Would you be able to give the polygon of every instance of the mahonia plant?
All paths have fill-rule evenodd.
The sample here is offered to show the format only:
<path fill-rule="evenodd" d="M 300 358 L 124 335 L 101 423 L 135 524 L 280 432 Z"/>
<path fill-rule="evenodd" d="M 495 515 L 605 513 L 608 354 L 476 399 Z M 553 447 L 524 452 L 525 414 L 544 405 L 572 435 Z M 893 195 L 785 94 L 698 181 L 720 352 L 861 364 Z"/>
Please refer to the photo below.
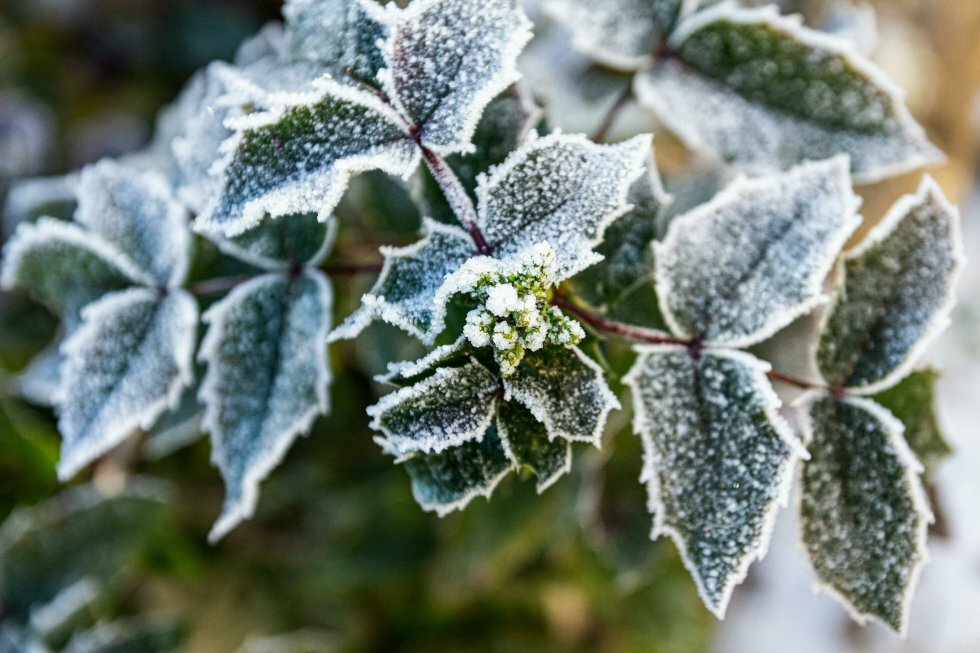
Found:
<path fill-rule="evenodd" d="M 635 464 L 648 493 L 653 537 L 672 537 L 708 609 L 722 618 L 734 589 L 766 551 L 776 516 L 796 478 L 801 539 L 817 582 L 861 620 L 869 617 L 903 633 L 931 517 L 920 474 L 947 453 L 931 412 L 934 372 L 912 370 L 926 347 L 946 325 L 962 259 L 957 212 L 928 177 L 917 194 L 902 199 L 858 246 L 840 255 L 862 222 L 852 185 L 919 168 L 940 158 L 886 77 L 850 44 L 767 7 L 692 0 L 545 0 L 542 27 L 572 32 L 571 46 L 625 85 L 590 137 L 546 128 L 561 121 L 561 104 L 538 108 L 520 77 L 519 57 L 533 33 L 519 0 L 414 0 L 405 6 L 371 0 L 285 0 L 283 25 L 271 25 L 243 45 L 233 62 L 208 65 L 160 117 L 156 138 L 145 150 L 59 180 L 27 182 L 14 191 L 10 210 L 22 223 L 4 249 L 2 287 L 32 295 L 62 315 L 61 338 L 22 375 L 24 395 L 55 406 L 63 439 L 59 475 L 67 481 L 137 431 L 150 432 L 147 451 L 160 456 L 206 432 L 227 489 L 225 503 L 210 536 L 217 540 L 255 512 L 259 484 L 329 405 L 328 344 L 356 338 L 374 321 L 388 322 L 433 348 L 421 360 L 393 363 L 376 381 L 396 388 L 366 410 L 382 450 L 406 468 L 418 504 L 442 515 L 487 496 L 512 471 L 534 476 L 540 493 L 571 470 L 573 443 L 602 446 L 607 417 L 622 405 L 609 380 L 618 373 L 600 354 L 605 343 L 630 342 L 634 363 L 620 379 L 645 455 Z M 334 249 L 351 226 L 334 216 L 353 176 L 371 170 L 402 178 L 425 215 L 419 241 L 380 247 L 381 263 L 336 261 Z M 712 152 L 721 171 L 675 199 L 664 190 L 649 134 L 602 143 L 617 113 L 634 98 L 691 149 Z M 816 310 L 823 313 L 808 380 L 785 375 L 749 350 Z M 350 273 L 381 273 L 356 310 L 334 327 L 334 283 Z M 801 389 L 795 419 L 780 397 Z"/>

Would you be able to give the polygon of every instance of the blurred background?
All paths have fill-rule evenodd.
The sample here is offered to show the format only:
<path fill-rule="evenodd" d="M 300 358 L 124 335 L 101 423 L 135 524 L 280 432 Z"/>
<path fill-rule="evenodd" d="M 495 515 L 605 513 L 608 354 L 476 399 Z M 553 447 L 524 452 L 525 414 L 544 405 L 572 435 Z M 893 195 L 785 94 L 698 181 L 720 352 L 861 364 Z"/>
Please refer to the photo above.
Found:
<path fill-rule="evenodd" d="M 670 542 L 649 542 L 644 490 L 639 484 L 640 448 L 624 412 L 614 416 L 603 452 L 576 450 L 575 472 L 539 498 L 530 484 L 506 480 L 490 503 L 478 499 L 463 513 L 440 519 L 422 512 L 412 500 L 407 476 L 375 447 L 362 409 L 376 397 L 370 375 L 387 361 L 414 354 L 412 343 L 379 327 L 354 344 L 334 348 L 333 413 L 295 445 L 281 467 L 264 483 L 257 516 L 215 547 L 205 541 L 224 491 L 205 442 L 177 433 L 165 449 L 142 446 L 138 440 L 107 458 L 93 473 L 92 483 L 64 491 L 54 476 L 59 443 L 51 411 L 27 400 L 16 374 L 51 340 L 56 319 L 28 301 L 0 293 L 0 522 L 0 540 L 23 578 L 6 579 L 0 622 L 22 609 L 17 602 L 44 584 L 95 574 L 104 585 L 97 601 L 80 601 L 71 621 L 87 628 L 137 624 L 157 640 L 179 641 L 189 653 L 360 651 L 478 652 L 573 651 L 677 653 L 980 652 L 980 459 L 980 265 L 971 264 L 963 279 L 954 326 L 929 357 L 942 372 L 937 416 L 955 453 L 932 474 L 932 496 L 940 519 L 930 541 L 932 557 L 913 604 L 909 639 L 902 641 L 875 626 L 857 628 L 831 598 L 813 595 L 801 553 L 796 549 L 791 511 L 784 512 L 769 556 L 737 591 L 724 624 L 706 613 Z M 214 59 L 230 59 L 240 41 L 279 15 L 279 0 L 0 0 L 0 199 L 22 178 L 63 174 L 98 159 L 134 151 L 149 142 L 158 110 L 172 100 L 194 71 Z M 961 210 L 970 258 L 980 258 L 980 3 L 975 0 L 880 0 L 871 4 L 829 0 L 782 3 L 806 14 L 809 24 L 855 35 L 860 46 L 907 92 L 910 108 L 950 159 L 932 173 Z M 391 223 L 395 214 L 407 235 L 419 218 L 402 186 L 371 176 L 348 193 L 365 220 Z M 869 226 L 901 195 L 915 189 L 921 175 L 913 174 L 860 190 Z M 630 111 L 616 127 L 622 132 L 658 130 L 658 150 L 668 175 L 686 164 L 681 149 L 640 111 Z M 136 494 L 118 494 L 125 477 L 164 478 L 165 486 L 138 479 Z M 3 235 L 27 190 L 9 192 Z M 364 288 L 349 289 L 344 312 Z"/>

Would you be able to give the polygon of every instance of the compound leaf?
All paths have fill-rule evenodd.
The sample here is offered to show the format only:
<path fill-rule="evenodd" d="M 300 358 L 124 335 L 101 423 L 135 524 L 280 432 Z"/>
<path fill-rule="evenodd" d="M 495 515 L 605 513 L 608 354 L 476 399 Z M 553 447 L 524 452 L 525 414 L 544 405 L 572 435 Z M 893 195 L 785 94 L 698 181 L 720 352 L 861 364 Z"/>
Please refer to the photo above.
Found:
<path fill-rule="evenodd" d="M 787 499 L 794 461 L 802 449 L 778 411 L 780 403 L 765 375 L 769 366 L 745 353 L 721 350 L 707 350 L 694 357 L 686 348 L 673 346 L 638 346 L 639 359 L 625 379 L 633 394 L 635 431 L 642 437 L 645 453 L 643 480 L 648 486 L 649 507 L 654 519 L 652 538 L 667 534 L 675 541 L 708 609 L 721 619 L 736 585 L 743 580 L 750 564 L 765 555 L 778 507 Z"/>
<path fill-rule="evenodd" d="M 327 412 L 329 373 L 325 340 L 330 326 L 332 291 L 326 278 L 319 272 L 309 270 L 294 280 L 278 273 L 259 276 L 238 287 L 205 314 L 204 319 L 210 325 L 198 357 L 209 365 L 198 397 L 205 408 L 203 429 L 211 433 L 213 459 L 225 479 L 227 493 L 222 513 L 211 532 L 211 541 L 217 540 L 254 512 L 260 483 L 281 460 L 295 439 L 308 431 L 316 417 Z"/>
<path fill-rule="evenodd" d="M 107 295 L 82 311 L 82 325 L 64 342 L 63 351 L 66 358 L 61 370 L 61 384 L 56 399 L 63 442 L 58 474 L 63 481 L 116 445 L 138 428 L 147 429 L 167 410 L 175 406 L 184 387 L 193 381 L 192 363 L 198 320 L 197 304 L 189 294 L 176 289 L 161 297 L 155 289 L 132 288 Z"/>
<path fill-rule="evenodd" d="M 583 136 L 554 134 L 529 141 L 481 180 L 477 189 L 479 204 L 479 225 L 495 256 L 501 258 L 516 254 L 525 248 L 540 242 L 548 242 L 555 254 L 556 279 L 565 279 L 601 259 L 591 250 L 600 243 L 608 225 L 629 210 L 627 198 L 630 188 L 640 175 L 651 151 L 650 136 L 639 136 L 618 145 L 596 145 Z"/>
<path fill-rule="evenodd" d="M 455 272 L 470 258 L 476 255 L 475 247 L 469 235 L 459 228 L 426 220 L 424 227 L 426 233 L 423 239 L 412 245 L 403 248 L 381 247 L 385 262 L 380 277 L 370 292 L 362 297 L 362 306 L 330 334 L 331 341 L 355 337 L 377 317 L 402 329 L 430 344 L 444 328 L 445 307 L 435 300 L 448 276 Z"/>
<path fill-rule="evenodd" d="M 375 96 L 325 78 L 316 81 L 314 93 L 287 95 L 277 99 L 282 103 L 268 111 L 245 116 L 228 123 L 238 130 L 225 146 L 230 153 L 221 173 L 220 190 L 196 222 L 201 230 L 222 232 L 226 237 L 237 235 L 258 223 L 268 214 L 274 217 L 315 211 L 323 221 L 332 213 L 353 174 L 377 168 L 393 175 L 408 175 L 418 163 L 418 148 L 406 136 L 406 128 L 399 117 Z"/>
<path fill-rule="evenodd" d="M 870 400 L 817 398 L 808 407 L 805 434 L 811 458 L 803 467 L 800 512 L 801 537 L 815 573 L 826 590 L 848 608 L 856 619 L 875 618 L 900 633 L 905 630 L 909 599 L 926 556 L 926 535 L 931 516 L 919 478 L 921 468 L 903 439 L 903 426 L 889 412 Z"/>
<path fill-rule="evenodd" d="M 841 268 L 843 279 L 840 291 L 823 325 L 817 353 L 818 366 L 827 384 L 849 388 L 864 394 L 871 394 L 891 386 L 907 373 L 926 346 L 947 326 L 954 301 L 953 292 L 963 261 L 958 212 L 945 198 L 935 182 L 926 177 L 917 194 L 903 197 L 858 247 L 845 255 Z"/>
<path fill-rule="evenodd" d="M 395 456 L 414 452 L 439 453 L 467 442 L 482 440 L 492 421 L 494 405 L 500 386 L 499 380 L 478 362 L 473 361 L 459 368 L 438 368 L 433 375 L 409 387 L 403 388 L 382 398 L 378 403 L 367 410 L 372 419 L 371 427 L 386 435 L 382 445 Z"/>
<path fill-rule="evenodd" d="M 477 3 L 466 0 L 417 0 L 403 10 L 389 9 L 389 36 L 384 49 L 386 68 L 380 75 L 384 88 L 401 114 L 412 124 L 422 144 L 443 154 L 472 150 L 471 140 L 478 122 L 488 103 L 518 79 L 517 57 L 531 37 L 531 24 L 524 13 L 519 0 L 487 0 Z"/>
<path fill-rule="evenodd" d="M 498 403 L 496 419 L 496 424 L 501 443 L 508 459 L 516 467 L 529 469 L 537 479 L 536 487 L 540 494 L 571 470 L 572 459 L 570 442 L 561 438 L 550 438 L 547 428 L 523 405 L 513 400 Z"/>
<path fill-rule="evenodd" d="M 75 220 L 114 246 L 144 271 L 157 285 L 178 286 L 186 277 L 189 265 L 191 240 L 189 217 L 183 207 L 173 199 L 174 193 L 166 179 L 155 172 L 145 172 L 108 160 L 83 169 L 77 192 L 78 208 L 75 214 Z"/>
<path fill-rule="evenodd" d="M 904 437 L 917 458 L 925 467 L 927 474 L 931 473 L 939 463 L 954 452 L 943 436 L 939 426 L 935 409 L 935 386 L 940 376 L 938 372 L 928 369 L 911 373 L 896 385 L 875 396 L 873 400 L 887 409 L 905 425 Z"/>
<path fill-rule="evenodd" d="M 820 303 L 822 284 L 847 239 L 861 221 L 856 214 L 858 202 L 851 189 L 845 156 L 826 161 L 804 164 L 786 173 L 758 179 L 739 179 L 710 202 L 673 221 L 665 239 L 655 245 L 657 291 L 666 320 L 675 334 L 687 337 L 700 336 L 713 344 L 740 347 L 762 341 Z"/>
<path fill-rule="evenodd" d="M 376 82 L 377 73 L 384 63 L 378 43 L 387 37 L 381 7 L 372 0 L 288 0 L 283 7 L 288 33 L 288 47 L 295 58 L 317 62 L 350 74 L 357 80 L 371 83 Z"/>
<path fill-rule="evenodd" d="M 655 112 L 663 123 L 691 147 L 711 150 L 733 165 L 754 171 L 784 169 L 805 160 L 823 159 L 842 153 L 850 154 L 852 171 L 859 182 L 872 182 L 942 160 L 941 155 L 911 116 L 902 99 L 902 92 L 845 42 L 803 27 L 798 18 L 780 18 L 775 8 L 740 8 L 734 3 L 724 3 L 687 17 L 669 39 L 672 54 L 636 77 L 635 92 L 642 103 Z"/>
<path fill-rule="evenodd" d="M 546 347 L 538 351 L 528 353 L 513 375 L 504 380 L 506 400 L 522 403 L 545 427 L 549 438 L 585 442 L 600 446 L 607 418 L 611 411 L 621 406 L 604 379 L 601 367 L 576 347 Z"/>
<path fill-rule="evenodd" d="M 506 456 L 496 429 L 490 426 L 481 440 L 469 441 L 437 453 L 414 453 L 403 462 L 412 480 L 413 495 L 424 510 L 434 511 L 440 516 L 462 509 L 477 496 L 489 498 L 496 486 L 511 470 L 511 463 Z"/>

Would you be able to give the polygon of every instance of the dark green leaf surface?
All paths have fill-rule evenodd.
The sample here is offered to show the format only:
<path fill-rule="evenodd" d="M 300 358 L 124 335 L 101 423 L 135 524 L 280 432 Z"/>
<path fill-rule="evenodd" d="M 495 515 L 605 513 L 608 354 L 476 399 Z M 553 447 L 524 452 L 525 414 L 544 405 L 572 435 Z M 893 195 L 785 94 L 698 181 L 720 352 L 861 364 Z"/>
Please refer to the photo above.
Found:
<path fill-rule="evenodd" d="M 940 376 L 938 372 L 931 370 L 924 370 L 911 373 L 895 386 L 875 396 L 874 400 L 883 406 L 902 422 L 905 428 L 905 439 L 918 459 L 925 467 L 928 474 L 935 470 L 937 465 L 951 455 L 953 451 L 942 435 L 935 411 L 935 396 L 936 384 Z"/>

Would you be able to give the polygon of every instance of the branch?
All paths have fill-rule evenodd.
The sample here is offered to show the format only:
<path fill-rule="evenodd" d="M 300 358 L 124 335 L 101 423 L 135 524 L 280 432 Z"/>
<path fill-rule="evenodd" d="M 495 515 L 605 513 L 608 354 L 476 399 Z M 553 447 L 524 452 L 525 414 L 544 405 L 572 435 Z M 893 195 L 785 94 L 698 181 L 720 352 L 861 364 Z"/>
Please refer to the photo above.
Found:
<path fill-rule="evenodd" d="M 456 175 L 447 163 L 437 154 L 423 145 L 417 140 L 428 168 L 439 185 L 446 199 L 460 223 L 466 228 L 474 242 L 480 254 L 487 255 L 491 254 L 492 250 L 479 228 L 476 209 L 469 195 Z"/>
<path fill-rule="evenodd" d="M 599 143 L 604 139 L 611 128 L 622 111 L 633 100 L 633 94 L 632 83 L 628 83 L 607 112 L 600 123 L 594 131 L 590 134 L 589 139 L 594 142 Z"/>

